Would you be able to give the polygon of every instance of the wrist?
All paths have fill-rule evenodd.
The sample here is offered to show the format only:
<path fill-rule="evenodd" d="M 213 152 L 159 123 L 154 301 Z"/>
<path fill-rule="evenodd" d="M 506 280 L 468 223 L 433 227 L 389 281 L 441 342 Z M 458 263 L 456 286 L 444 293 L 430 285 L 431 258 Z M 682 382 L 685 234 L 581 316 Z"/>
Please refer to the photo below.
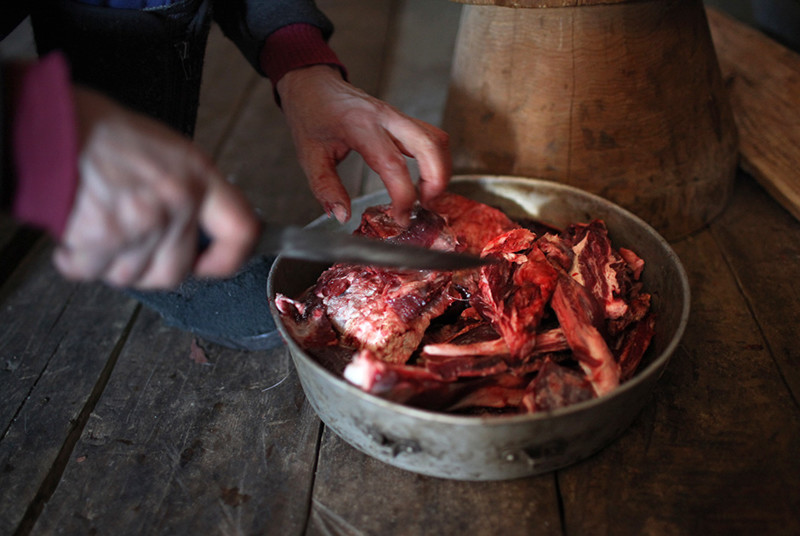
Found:
<path fill-rule="evenodd" d="M 336 67 L 328 65 L 313 65 L 289 71 L 275 86 L 276 91 L 281 99 L 285 99 L 291 94 L 296 91 L 306 89 L 323 81 L 330 80 L 337 82 L 343 81 L 343 77 L 340 71 Z"/>

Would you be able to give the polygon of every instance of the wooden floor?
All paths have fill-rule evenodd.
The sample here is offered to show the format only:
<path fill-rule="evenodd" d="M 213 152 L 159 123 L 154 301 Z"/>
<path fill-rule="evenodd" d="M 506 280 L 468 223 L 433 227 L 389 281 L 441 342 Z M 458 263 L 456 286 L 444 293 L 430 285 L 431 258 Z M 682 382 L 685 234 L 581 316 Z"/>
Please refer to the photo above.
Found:
<path fill-rule="evenodd" d="M 689 273 L 693 297 L 690 326 L 651 399 L 632 426 L 615 442 L 588 460 L 550 474 L 507 482 L 473 483 L 440 480 L 398 470 L 361 454 L 324 427 L 306 401 L 286 349 L 254 353 L 238 352 L 205 343 L 207 362 L 192 358 L 192 335 L 167 327 L 157 315 L 120 293 L 96 284 L 71 284 L 60 278 L 48 260 L 53 246 L 44 238 L 29 246 L 31 234 L 2 219 L 0 227 L 0 534 L 76 534 L 477 535 L 518 534 L 591 535 L 800 534 L 800 256 L 800 223 L 742 173 L 727 211 L 706 229 L 673 245 Z M 197 140 L 261 210 L 276 220 L 304 224 L 321 213 L 306 185 L 270 90 L 215 28 L 210 44 Z M 436 124 L 440 121 L 460 6 L 443 0 L 319 0 L 339 29 L 332 43 L 349 69 L 352 82 L 412 115 Z M 380 184 L 356 157 L 341 165 L 341 172 L 354 196 L 377 189 Z"/>

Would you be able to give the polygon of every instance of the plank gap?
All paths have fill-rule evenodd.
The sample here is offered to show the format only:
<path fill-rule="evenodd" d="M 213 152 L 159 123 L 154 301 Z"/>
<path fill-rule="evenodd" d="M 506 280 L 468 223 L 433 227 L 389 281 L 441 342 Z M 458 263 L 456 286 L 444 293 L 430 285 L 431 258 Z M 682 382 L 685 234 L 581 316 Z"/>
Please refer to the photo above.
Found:
<path fill-rule="evenodd" d="M 45 361 L 35 379 L 29 387 L 24 398 L 16 409 L 11 419 L 9 419 L 8 424 L 0 435 L 0 439 L 6 437 L 14 424 L 17 420 L 22 410 L 39 383 L 43 375 L 47 369 L 51 360 L 57 353 L 63 339 L 63 336 L 56 344 L 53 350 Z M 66 304 L 58 316 L 60 319 L 60 317 L 66 307 Z"/>
<path fill-rule="evenodd" d="M 566 536 L 567 533 L 566 528 L 566 519 L 564 499 L 560 488 L 559 477 L 560 471 L 554 471 L 553 476 L 557 503 L 560 526 L 560 531 L 562 535 Z"/>
<path fill-rule="evenodd" d="M 315 450 L 314 464 L 311 470 L 311 480 L 309 488 L 310 491 L 307 502 L 307 508 L 304 517 L 303 527 L 300 533 L 303 534 L 309 534 L 311 517 L 313 508 L 316 482 L 317 469 L 320 463 L 322 438 L 324 433 L 325 424 L 320 420 L 318 427 L 318 431 L 316 439 Z"/>
<path fill-rule="evenodd" d="M 47 474 L 43 480 L 33 500 L 27 509 L 14 533 L 17 536 L 27 535 L 31 533 L 45 506 L 52 496 L 58 486 L 75 447 L 82 434 L 91 414 L 104 391 L 113 370 L 137 319 L 142 306 L 137 305 L 131 317 L 123 330 L 95 384 L 86 402 L 72 425 L 60 450 Z"/>

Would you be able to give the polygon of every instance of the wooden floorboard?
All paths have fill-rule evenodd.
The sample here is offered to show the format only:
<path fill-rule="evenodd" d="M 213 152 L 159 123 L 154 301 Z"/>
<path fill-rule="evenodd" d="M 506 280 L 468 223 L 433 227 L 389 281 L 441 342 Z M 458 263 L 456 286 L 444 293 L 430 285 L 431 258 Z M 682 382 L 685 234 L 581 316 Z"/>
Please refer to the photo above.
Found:
<path fill-rule="evenodd" d="M 617 534 L 709 534 L 758 532 L 774 534 L 790 534 L 800 530 L 796 516 L 790 514 L 799 507 L 800 460 L 784 454 L 800 450 L 800 416 L 774 362 L 763 335 L 741 293 L 736 276 L 711 230 L 707 229 L 674 245 L 688 273 L 693 295 L 690 322 L 678 352 L 673 357 L 659 383 L 652 400 L 624 436 L 590 460 L 558 472 L 563 496 L 566 534 L 612 533 Z M 734 203 L 752 206 L 764 201 L 752 199 L 761 193 L 744 190 L 739 182 Z M 785 279 L 777 288 L 786 288 Z"/>
<path fill-rule="evenodd" d="M 800 236 L 800 222 L 788 211 L 776 210 L 774 203 L 754 180 L 743 176 L 740 181 L 739 193 L 727 210 L 713 227 L 714 236 L 725 252 L 725 258 L 733 271 L 749 308 L 754 316 L 765 338 L 768 349 L 791 393 L 796 408 L 800 410 L 800 347 L 797 343 L 800 323 L 800 313 L 797 309 L 800 299 L 800 286 L 793 282 L 800 281 L 800 241 L 791 237 Z M 764 240 L 765 233 L 775 237 L 786 237 L 778 241 L 780 246 L 776 249 L 773 242 Z"/>
<path fill-rule="evenodd" d="M 553 474 L 507 483 L 476 483 L 451 481 L 423 476 L 394 468 L 360 453 L 326 428 L 321 447 L 308 534 L 488 534 L 561 534 L 557 494 Z M 440 123 L 449 77 L 449 66 L 460 14 L 460 5 L 448 2 L 431 4 L 429 0 L 406 0 L 399 3 L 383 67 L 385 71 L 377 96 L 408 114 L 436 125 Z M 382 188 L 379 176 L 369 171 L 364 189 L 367 193 Z M 391 497 L 413 497 L 413 500 L 393 501 Z"/>
<path fill-rule="evenodd" d="M 241 114 L 246 112 L 246 101 L 253 89 L 263 82 L 247 61 L 238 51 L 232 41 L 228 40 L 216 24 L 212 24 L 208 42 L 203 74 L 196 130 L 194 142 L 216 160 L 220 152 L 229 132 Z"/>
<path fill-rule="evenodd" d="M 21 523 L 28 506 L 50 493 L 66 461 L 60 457 L 69 456 L 73 430 L 80 430 L 82 413 L 93 404 L 102 386 L 98 385 L 114 348 L 124 335 L 136 307 L 135 302 L 106 287 L 93 284 L 78 285 L 67 282 L 57 275 L 50 261 L 50 248 L 42 247 L 33 252 L 3 288 L 3 308 L 0 312 L 2 360 L 3 370 L 0 379 L 2 430 L 0 454 L 4 469 L 0 472 L 0 533 L 9 534 Z"/>
<path fill-rule="evenodd" d="M 46 534 L 55 532 L 113 534 L 202 534 L 211 529 L 220 533 L 297 534 L 304 522 L 311 489 L 319 422 L 306 402 L 285 349 L 257 353 L 239 352 L 206 344 L 203 359 L 192 356 L 192 335 L 165 328 L 156 314 L 144 310 L 136 326 L 67 466 L 63 481 L 40 518 L 36 532 Z"/>
<path fill-rule="evenodd" d="M 351 534 L 345 531 L 335 532 L 330 527 L 358 527 L 352 534 L 410 534 L 465 535 L 528 534 L 562 535 L 554 474 L 550 474 L 507 482 L 463 482 L 424 476 L 395 468 L 360 453 L 326 429 L 320 454 L 320 465 L 317 473 L 310 529 L 311 535 Z"/>

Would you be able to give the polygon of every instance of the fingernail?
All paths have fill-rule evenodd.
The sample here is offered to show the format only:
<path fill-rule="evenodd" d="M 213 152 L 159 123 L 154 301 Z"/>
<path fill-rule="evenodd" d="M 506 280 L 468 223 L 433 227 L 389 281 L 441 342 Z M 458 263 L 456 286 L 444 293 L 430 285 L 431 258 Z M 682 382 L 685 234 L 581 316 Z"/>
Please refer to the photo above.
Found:
<path fill-rule="evenodd" d="M 348 214 L 346 208 L 342 204 L 338 203 L 331 203 L 326 205 L 325 209 L 328 216 L 332 216 L 336 218 L 340 223 L 346 223 L 348 219 Z"/>

